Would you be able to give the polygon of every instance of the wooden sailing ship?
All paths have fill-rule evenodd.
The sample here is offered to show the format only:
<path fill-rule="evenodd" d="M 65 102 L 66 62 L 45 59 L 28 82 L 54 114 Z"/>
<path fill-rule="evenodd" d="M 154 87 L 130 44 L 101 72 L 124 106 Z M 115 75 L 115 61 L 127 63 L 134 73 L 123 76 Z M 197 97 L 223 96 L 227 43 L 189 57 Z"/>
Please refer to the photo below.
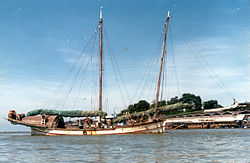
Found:
<path fill-rule="evenodd" d="M 14 110 L 9 111 L 8 119 L 11 123 L 23 125 L 31 127 L 31 134 L 34 135 L 103 135 L 126 134 L 154 133 L 163 133 L 165 130 L 165 120 L 159 118 L 158 112 L 158 102 L 160 86 L 162 73 L 162 69 L 166 52 L 165 50 L 166 46 L 166 40 L 169 20 L 170 16 L 169 11 L 165 24 L 165 29 L 164 38 L 161 57 L 161 61 L 158 81 L 156 93 L 155 106 L 154 116 L 145 122 L 133 124 L 120 125 L 120 126 L 113 123 L 113 119 L 106 116 L 102 110 L 102 80 L 103 66 L 102 62 L 103 52 L 103 26 L 102 9 L 100 12 L 99 28 L 99 32 L 100 46 L 99 44 L 100 52 L 99 80 L 99 112 L 80 112 L 68 111 L 67 114 L 72 113 L 70 117 L 90 117 L 90 114 L 97 117 L 95 122 L 90 122 L 94 120 L 87 118 L 84 119 L 83 125 L 78 125 L 83 122 L 79 120 L 78 124 L 76 125 L 64 122 L 63 116 L 67 115 L 59 111 L 57 113 L 59 114 L 53 114 L 48 110 L 44 112 L 40 109 L 39 115 L 22 115 L 16 114 Z M 103 120 L 108 123 L 103 124 Z"/>

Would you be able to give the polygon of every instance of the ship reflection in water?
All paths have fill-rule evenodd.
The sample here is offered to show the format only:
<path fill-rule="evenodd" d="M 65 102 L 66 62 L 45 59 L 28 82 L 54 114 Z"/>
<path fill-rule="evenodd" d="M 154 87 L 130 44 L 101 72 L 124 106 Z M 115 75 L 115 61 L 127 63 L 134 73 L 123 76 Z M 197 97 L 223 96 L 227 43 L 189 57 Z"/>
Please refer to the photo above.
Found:
<path fill-rule="evenodd" d="M 11 162 L 15 161 L 20 162 L 72 162 L 85 162 L 89 161 L 96 162 L 165 162 L 191 162 L 195 161 L 204 162 L 248 162 L 250 159 L 250 129 L 209 129 L 207 130 L 175 130 L 169 133 L 163 134 L 131 135 L 95 136 L 54 136 L 50 137 L 42 136 L 30 136 L 29 133 L 0 133 L 0 162 Z"/>

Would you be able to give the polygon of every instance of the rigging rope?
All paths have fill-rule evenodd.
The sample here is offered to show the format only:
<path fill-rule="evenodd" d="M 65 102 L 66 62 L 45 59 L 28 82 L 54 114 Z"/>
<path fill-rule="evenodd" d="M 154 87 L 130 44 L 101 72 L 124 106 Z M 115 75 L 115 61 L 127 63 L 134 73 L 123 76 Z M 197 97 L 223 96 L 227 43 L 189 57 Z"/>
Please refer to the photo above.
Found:
<path fill-rule="evenodd" d="M 127 107 L 125 100 L 125 97 L 129 98 L 128 99 L 128 101 L 130 101 L 130 97 L 125 85 L 124 81 L 120 73 L 119 64 L 118 66 L 117 61 L 114 54 L 113 49 L 112 51 L 111 45 L 107 31 L 105 27 L 104 28 L 104 33 L 106 41 L 107 46 L 109 53 L 108 53 L 110 57 L 111 61 L 111 64 L 114 70 L 115 77 L 118 87 L 118 88 L 120 91 L 120 95 L 122 99 L 122 101 L 125 107 Z M 119 78 L 120 80 L 124 90 L 124 95 L 123 92 L 123 91 L 119 83 Z M 124 96 L 125 93 L 126 96 Z"/>
<path fill-rule="evenodd" d="M 98 108 L 98 101 L 99 103 L 98 96 L 99 98 L 98 93 L 97 87 L 98 89 L 97 82 L 99 81 L 95 80 L 99 77 L 98 74 L 99 70 L 98 72 L 99 65 L 97 61 L 92 59 L 92 74 L 91 72 L 92 78 L 91 80 L 92 82 L 91 100 L 91 108 Z M 99 58 L 99 54 L 97 52 L 93 52 L 93 58 Z"/>
<path fill-rule="evenodd" d="M 149 57 L 149 61 L 146 65 L 146 72 L 142 74 L 142 75 L 139 81 L 140 83 L 139 83 L 137 88 L 135 91 L 134 95 L 134 99 L 140 100 L 143 97 L 146 90 L 146 88 L 150 87 L 149 88 L 149 91 L 147 99 L 150 99 L 149 95 L 150 96 L 154 96 L 154 92 L 152 95 L 152 88 L 155 83 L 156 79 L 157 81 L 157 77 L 158 73 L 155 70 L 156 66 L 158 69 L 159 63 L 159 52 L 156 51 L 159 50 L 160 50 L 161 45 L 163 41 L 163 31 L 160 36 L 160 38 L 154 49 L 152 53 L 154 55 L 150 55 L 151 57 L 150 59 Z M 139 94 L 139 97 L 138 95 L 136 99 L 136 97 L 137 94 Z M 155 61 L 155 64 L 152 63 Z M 143 81 L 143 84 L 140 84 L 142 83 Z M 153 78 L 152 76 L 153 74 Z M 141 80 L 142 82 L 140 82 Z M 156 85 L 155 86 L 156 88 Z M 154 100 L 154 97 L 153 98 Z"/>
<path fill-rule="evenodd" d="M 107 80 L 107 74 L 106 67 L 107 69 L 106 64 L 107 66 L 106 62 L 106 58 L 105 60 L 106 55 L 103 55 L 103 68 L 104 66 L 103 71 L 103 101 L 107 101 L 104 103 L 103 104 L 103 108 L 106 112 L 108 107 L 109 107 L 108 98 L 109 97 L 108 92 L 109 90 Z M 103 49 L 103 53 L 105 54 L 105 49 Z"/>
<path fill-rule="evenodd" d="M 51 96 L 46 103 L 47 105 L 46 104 L 45 108 L 48 109 L 55 99 L 57 95 L 58 95 L 60 91 L 64 86 L 66 82 L 67 81 L 74 70 L 76 66 L 84 55 L 86 54 L 84 53 L 85 51 L 88 47 L 90 42 L 94 36 L 96 32 L 95 33 L 96 29 L 93 34 L 91 36 L 86 45 L 81 52 L 79 56 L 76 60 L 75 62 L 69 71 L 65 76 L 62 81 L 62 83 L 61 81 L 59 86 L 58 84 L 58 86 L 52 94 Z"/>
<path fill-rule="evenodd" d="M 75 82 L 79 75 L 82 69 L 84 62 L 82 62 L 82 63 L 78 70 L 76 75 L 71 83 L 70 88 L 67 92 L 65 96 L 64 95 L 63 105 L 62 103 L 62 108 L 64 108 L 64 106 L 68 98 L 70 93 L 71 93 L 72 90 L 75 85 Z M 87 64 L 84 70 L 87 70 L 90 60 L 88 60 Z"/>
<path fill-rule="evenodd" d="M 201 66 L 212 78 L 216 83 L 217 81 L 218 86 L 223 90 L 225 94 L 229 96 L 230 98 L 234 98 L 232 94 L 229 90 L 227 90 L 224 83 L 223 83 L 212 69 L 205 60 L 203 56 L 201 54 L 195 47 L 192 41 L 190 41 L 190 45 L 187 40 L 183 37 L 185 39 L 183 39 L 187 47 L 190 49 L 191 53 L 196 60 L 198 61 Z M 181 28 L 180 26 L 179 28 L 183 35 L 185 35 L 185 34 Z M 199 55 L 202 59 L 201 59 L 197 56 Z M 193 47 L 193 51 L 192 49 Z M 186 36 L 187 38 L 187 35 Z"/>
<path fill-rule="evenodd" d="M 169 26 L 170 24 L 169 28 L 170 34 L 170 42 L 171 46 L 172 58 L 172 64 L 173 62 L 172 66 L 173 64 L 174 73 L 176 81 L 178 92 L 179 98 L 181 96 L 181 92 L 179 86 L 178 76 L 177 71 L 175 59 L 174 47 L 173 42 L 173 34 L 171 24 L 170 22 Z"/>
<path fill-rule="evenodd" d="M 161 84 L 162 82 L 161 92 L 160 101 L 162 101 L 164 92 L 163 89 L 164 91 L 165 81 L 166 83 L 165 76 L 166 72 L 165 72 L 167 69 L 167 59 L 166 61 L 167 57 L 166 53 L 167 53 L 165 49 L 164 54 L 165 52 L 164 57 L 165 57 L 163 61 L 163 69 L 162 73 L 163 71 L 162 75 L 162 79 Z"/>
<path fill-rule="evenodd" d="M 74 109 L 77 103 L 77 101 L 79 97 L 83 83 L 87 70 L 86 68 L 85 72 L 84 70 L 82 76 L 81 74 L 82 78 L 80 83 L 80 87 L 79 87 L 77 95 L 73 106 Z M 93 53 L 95 45 L 96 40 L 96 36 L 97 34 L 96 32 L 93 42 L 91 52 L 90 51 L 91 56 L 90 61 L 92 62 Z"/>

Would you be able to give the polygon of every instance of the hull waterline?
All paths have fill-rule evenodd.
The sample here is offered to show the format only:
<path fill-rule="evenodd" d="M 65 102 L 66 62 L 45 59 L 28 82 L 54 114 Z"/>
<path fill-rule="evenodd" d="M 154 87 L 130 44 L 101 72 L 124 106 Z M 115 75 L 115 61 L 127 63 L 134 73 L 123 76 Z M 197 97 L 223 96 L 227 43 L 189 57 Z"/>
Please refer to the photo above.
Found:
<path fill-rule="evenodd" d="M 117 127 L 113 129 L 103 129 L 93 130 L 75 129 L 76 130 L 70 129 L 53 129 L 47 128 L 31 127 L 31 135 L 46 135 L 48 136 L 65 135 L 79 136 L 84 135 L 110 135 L 129 134 L 140 134 L 159 133 L 164 133 L 165 131 L 165 123 L 163 122 L 155 122 L 157 123 L 152 123 L 134 126 L 131 126 Z"/>

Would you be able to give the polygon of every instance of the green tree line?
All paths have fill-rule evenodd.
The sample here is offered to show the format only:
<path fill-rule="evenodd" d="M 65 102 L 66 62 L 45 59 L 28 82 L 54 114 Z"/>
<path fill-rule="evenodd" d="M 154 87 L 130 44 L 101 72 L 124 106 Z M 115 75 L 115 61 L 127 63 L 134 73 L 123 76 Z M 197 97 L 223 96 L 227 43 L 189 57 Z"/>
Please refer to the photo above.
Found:
<path fill-rule="evenodd" d="M 189 107 L 185 110 L 179 111 L 182 112 L 186 112 L 201 111 L 205 109 L 210 109 L 223 107 L 223 106 L 219 104 L 217 100 L 211 100 L 202 102 L 202 100 L 200 96 L 197 96 L 193 94 L 188 93 L 184 93 L 181 98 L 177 97 L 178 96 L 174 97 L 167 101 L 166 100 L 160 101 L 158 103 L 158 107 L 180 103 L 185 103 L 193 105 L 191 106 L 193 107 Z M 137 103 L 129 105 L 127 109 L 120 111 L 122 112 L 118 115 L 124 115 L 122 114 L 128 113 L 133 114 L 131 113 L 146 111 L 152 108 L 154 108 L 155 104 L 154 101 L 152 105 L 150 105 L 150 103 L 145 100 L 141 100 Z"/>

